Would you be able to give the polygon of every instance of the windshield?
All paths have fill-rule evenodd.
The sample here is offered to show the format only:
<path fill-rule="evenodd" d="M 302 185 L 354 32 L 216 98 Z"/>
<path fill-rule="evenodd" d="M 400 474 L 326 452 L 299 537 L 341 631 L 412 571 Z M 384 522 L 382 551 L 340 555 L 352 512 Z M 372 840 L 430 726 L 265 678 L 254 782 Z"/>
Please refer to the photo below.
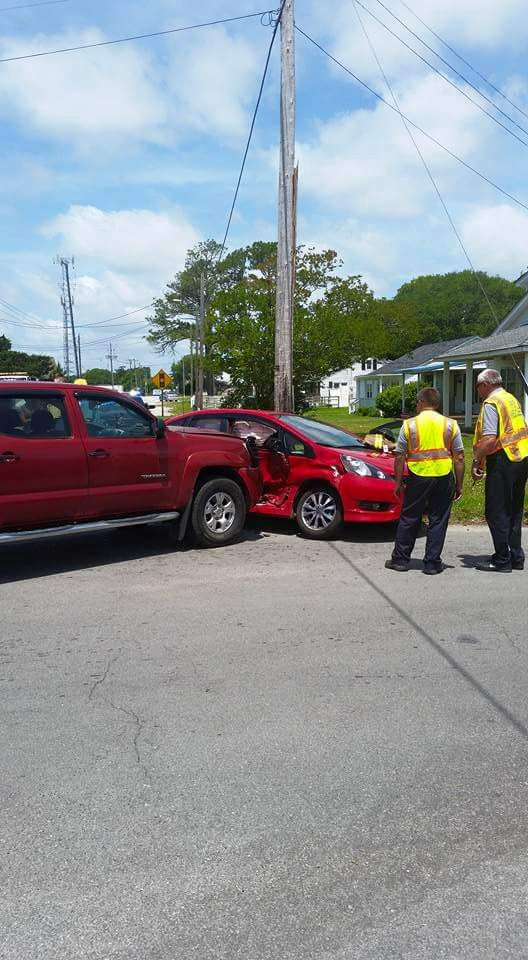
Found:
<path fill-rule="evenodd" d="M 364 448 L 364 444 L 360 440 L 348 433 L 323 423 L 318 422 L 298 416 L 285 415 L 281 417 L 283 421 L 303 433 L 314 442 L 327 447 L 351 449 Z"/>

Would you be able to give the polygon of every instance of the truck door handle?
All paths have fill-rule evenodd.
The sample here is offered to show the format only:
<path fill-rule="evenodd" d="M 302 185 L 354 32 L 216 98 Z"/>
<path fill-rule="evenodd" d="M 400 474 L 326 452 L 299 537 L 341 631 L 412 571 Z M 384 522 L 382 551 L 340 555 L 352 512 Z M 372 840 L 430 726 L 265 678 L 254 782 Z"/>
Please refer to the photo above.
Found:
<path fill-rule="evenodd" d="M 0 462 L 12 462 L 16 461 L 21 458 L 12 451 L 4 451 L 0 456 Z"/>
<path fill-rule="evenodd" d="M 99 459 L 108 458 L 110 455 L 108 451 L 102 448 L 98 448 L 88 454 L 90 457 Z"/>

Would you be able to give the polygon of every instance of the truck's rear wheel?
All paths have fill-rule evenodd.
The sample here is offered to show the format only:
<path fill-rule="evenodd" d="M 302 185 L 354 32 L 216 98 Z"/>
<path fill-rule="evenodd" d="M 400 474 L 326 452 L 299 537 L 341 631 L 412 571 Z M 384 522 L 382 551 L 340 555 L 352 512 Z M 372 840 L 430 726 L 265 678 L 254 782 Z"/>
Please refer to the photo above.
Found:
<path fill-rule="evenodd" d="M 236 540 L 239 536 L 245 523 L 247 510 L 244 494 L 236 482 L 227 478 L 219 477 L 208 481 L 198 490 L 193 505 L 191 519 L 191 525 L 195 540 L 200 545 L 206 547 L 220 546 L 228 544 Z"/>

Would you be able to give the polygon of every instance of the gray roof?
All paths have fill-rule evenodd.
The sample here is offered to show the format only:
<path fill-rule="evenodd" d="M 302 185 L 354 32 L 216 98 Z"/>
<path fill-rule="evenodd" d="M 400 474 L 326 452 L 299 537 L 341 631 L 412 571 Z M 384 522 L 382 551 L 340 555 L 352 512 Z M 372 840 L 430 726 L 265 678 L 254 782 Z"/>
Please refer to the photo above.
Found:
<path fill-rule="evenodd" d="M 522 348 L 528 349 L 528 326 L 524 326 L 505 331 L 501 333 L 496 333 L 486 338 L 475 337 L 443 353 L 438 359 L 445 360 L 476 357 L 489 359 L 498 354 L 507 353 Z"/>
<path fill-rule="evenodd" d="M 395 360 L 389 362 L 378 368 L 374 375 L 376 376 L 395 375 L 409 371 L 431 361 L 439 359 L 441 355 L 446 353 L 459 345 L 467 342 L 468 338 L 459 338 L 453 340 L 443 341 L 424 345 L 416 348 L 409 353 Z"/>

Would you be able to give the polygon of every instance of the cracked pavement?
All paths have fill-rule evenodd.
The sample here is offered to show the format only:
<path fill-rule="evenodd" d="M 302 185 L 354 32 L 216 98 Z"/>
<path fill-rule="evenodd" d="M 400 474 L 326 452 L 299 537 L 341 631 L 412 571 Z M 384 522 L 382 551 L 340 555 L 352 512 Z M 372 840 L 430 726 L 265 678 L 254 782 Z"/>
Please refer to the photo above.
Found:
<path fill-rule="evenodd" d="M 445 558 L 448 568 L 440 578 L 424 578 L 417 563 L 407 575 L 384 570 L 390 533 L 351 528 L 343 540 L 323 545 L 298 539 L 290 525 L 251 526 L 243 543 L 221 551 L 172 551 L 154 528 L 2 551 L 0 670 L 2 742 L 0 844 L 2 960 L 418 960 L 503 960 L 527 955 L 528 648 L 524 574 L 477 574 L 468 564 L 490 552 L 485 528 L 451 528 Z"/>

